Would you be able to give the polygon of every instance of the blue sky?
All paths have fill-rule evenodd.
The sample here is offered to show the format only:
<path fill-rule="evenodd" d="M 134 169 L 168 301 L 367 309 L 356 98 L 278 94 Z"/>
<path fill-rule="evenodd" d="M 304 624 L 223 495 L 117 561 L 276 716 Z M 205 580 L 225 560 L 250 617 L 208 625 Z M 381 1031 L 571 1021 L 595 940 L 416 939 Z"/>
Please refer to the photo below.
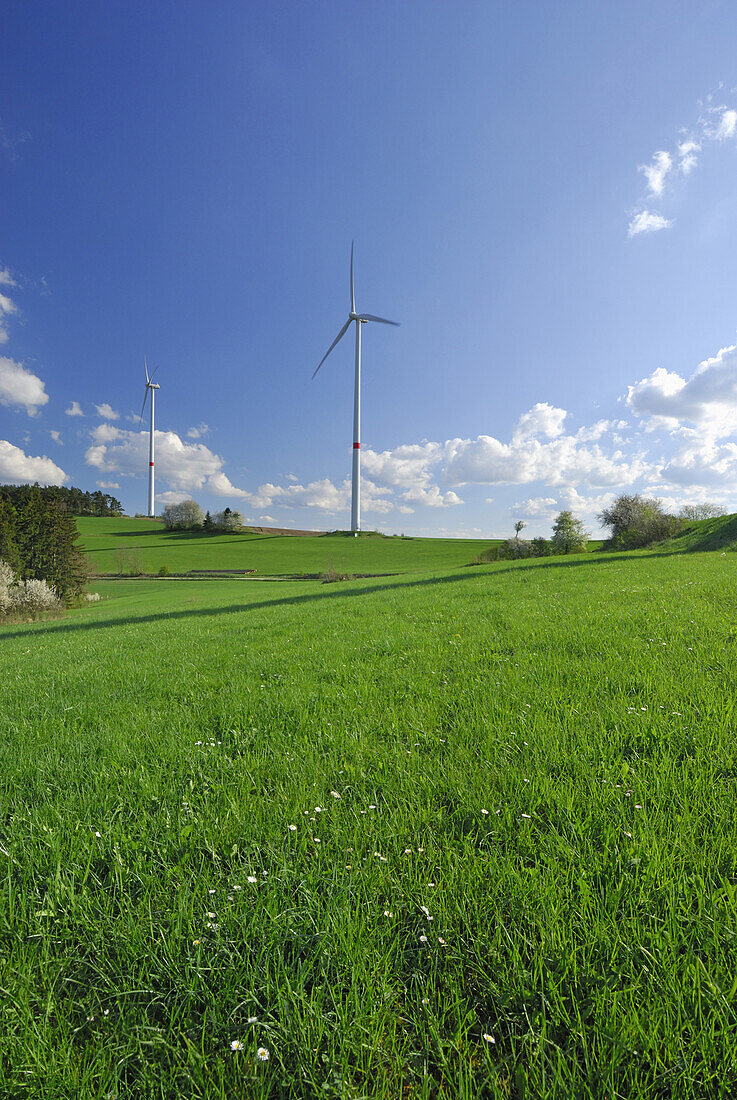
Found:
<path fill-rule="evenodd" d="M 568 506 L 596 531 L 595 514 L 620 491 L 646 491 L 670 506 L 709 499 L 737 511 L 737 146 L 737 9 L 730 2 L 435 2 L 119 3 L 5 1 L 0 27 L 0 482 L 32 480 L 108 488 L 131 514 L 146 508 L 146 437 L 137 417 L 143 396 L 143 357 L 157 370 L 157 505 L 191 496 L 207 509 L 237 508 L 253 523 L 324 529 L 349 526 L 353 345 L 347 336 L 312 382 L 311 374 L 347 316 L 349 247 L 355 238 L 357 308 L 401 321 L 401 328 L 373 325 L 363 328 L 363 526 L 407 533 L 498 536 L 520 517 L 534 534 L 547 534 L 556 511 Z"/>

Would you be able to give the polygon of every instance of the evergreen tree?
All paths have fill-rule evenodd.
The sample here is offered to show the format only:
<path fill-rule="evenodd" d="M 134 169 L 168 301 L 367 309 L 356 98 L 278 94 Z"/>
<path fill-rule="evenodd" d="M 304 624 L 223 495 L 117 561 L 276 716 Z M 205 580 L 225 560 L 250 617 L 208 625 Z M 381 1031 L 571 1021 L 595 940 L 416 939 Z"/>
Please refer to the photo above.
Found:
<path fill-rule="evenodd" d="M 0 560 L 5 561 L 17 573 L 20 566 L 20 557 L 17 544 L 16 529 L 16 515 L 15 510 L 10 502 L 0 498 Z"/>

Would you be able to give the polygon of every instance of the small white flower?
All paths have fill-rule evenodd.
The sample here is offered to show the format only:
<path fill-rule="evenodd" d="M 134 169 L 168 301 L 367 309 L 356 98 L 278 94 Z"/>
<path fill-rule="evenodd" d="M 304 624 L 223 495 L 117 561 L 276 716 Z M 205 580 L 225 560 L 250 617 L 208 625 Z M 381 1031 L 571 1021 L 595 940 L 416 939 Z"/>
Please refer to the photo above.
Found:
<path fill-rule="evenodd" d="M 208 893 L 211 895 L 215 894 L 216 890 L 214 889 L 209 889 Z"/>
<path fill-rule="evenodd" d="M 429 1002 L 429 998 L 423 998 L 422 1000 L 422 1004 L 428 1004 Z"/>
<path fill-rule="evenodd" d="M 213 919 L 217 916 L 214 912 L 207 912 L 206 916 L 211 919 Z"/>
<path fill-rule="evenodd" d="M 195 939 L 192 941 L 194 946 L 199 946 L 201 942 L 201 940 L 199 939 Z"/>
<path fill-rule="evenodd" d="M 250 884 L 256 883 L 257 880 L 255 876 L 249 875 L 247 878 L 248 883 L 252 883 Z"/>
<path fill-rule="evenodd" d="M 642 809 L 642 805 L 640 804 L 635 804 L 635 809 Z"/>
<path fill-rule="evenodd" d="M 370 804 L 368 808 L 371 810 L 375 810 L 376 809 L 376 805 L 374 804 Z"/>
<path fill-rule="evenodd" d="M 207 925 L 208 928 L 215 932 L 219 931 L 219 925 L 218 923 L 214 923 L 208 922 Z"/>
<path fill-rule="evenodd" d="M 442 937 L 438 937 L 438 942 L 441 946 L 445 946 L 446 945 L 446 941 Z"/>
<path fill-rule="evenodd" d="M 429 909 L 425 906 L 420 905 L 422 906 L 419 907 L 424 914 L 428 917 L 430 916 Z"/>
<path fill-rule="evenodd" d="M 332 790 L 330 793 L 335 799 L 339 799 L 341 798 L 340 794 L 336 791 Z"/>
<path fill-rule="evenodd" d="M 632 834 L 629 832 L 625 831 L 624 834 L 626 837 L 631 838 L 632 838 Z"/>
<path fill-rule="evenodd" d="M 384 910 L 384 916 L 387 917 L 393 917 L 393 912 L 388 910 Z"/>
<path fill-rule="evenodd" d="M 291 824 L 289 826 L 289 831 L 296 831 L 297 827 L 295 826 L 297 825 Z"/>
<path fill-rule="evenodd" d="M 494 1036 L 488 1033 L 483 1033 L 482 1037 L 485 1042 L 492 1044 L 496 1043 Z"/>
<path fill-rule="evenodd" d="M 485 816 L 488 816 L 489 812 L 487 809 L 481 809 L 481 814 Z"/>
<path fill-rule="evenodd" d="M 522 813 L 521 817 L 527 819 L 531 819 L 531 815 Z"/>
<path fill-rule="evenodd" d="M 317 844 L 319 844 L 321 843 L 321 839 L 316 837 L 313 837 L 313 841 Z"/>
<path fill-rule="evenodd" d="M 269 1049 L 263 1047 L 258 1048 L 256 1056 L 258 1061 L 265 1062 L 269 1060 Z"/>
<path fill-rule="evenodd" d="M 236 1039 L 232 1040 L 230 1045 L 232 1051 L 239 1051 L 244 1049 L 244 1045 L 242 1041 Z"/>
<path fill-rule="evenodd" d="M 429 938 L 425 935 L 424 934 L 420 935 L 419 940 L 422 943 L 426 943 L 428 939 Z"/>
<path fill-rule="evenodd" d="M 249 1017 L 247 1021 L 249 1024 L 258 1022 L 257 1021 L 257 1017 L 253 1016 Z"/>

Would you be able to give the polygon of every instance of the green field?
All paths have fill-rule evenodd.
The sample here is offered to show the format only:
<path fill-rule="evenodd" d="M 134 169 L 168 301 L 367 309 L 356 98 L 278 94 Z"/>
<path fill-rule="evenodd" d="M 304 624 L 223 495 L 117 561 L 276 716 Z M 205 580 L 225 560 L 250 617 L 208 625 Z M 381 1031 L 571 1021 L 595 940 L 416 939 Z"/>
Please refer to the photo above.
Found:
<path fill-rule="evenodd" d="M 93 518 L 79 517 L 80 543 L 94 571 L 99 574 L 128 573 L 133 562 L 145 573 L 157 573 L 164 564 L 174 573 L 200 569 L 254 569 L 265 575 L 321 574 L 333 569 L 339 572 L 381 574 L 456 568 L 468 564 L 494 540 L 460 540 L 362 536 L 357 539 L 342 535 L 324 535 L 304 537 L 249 533 L 220 535 L 166 531 L 160 523 L 148 520 Z"/>
<path fill-rule="evenodd" d="M 101 581 L 93 585 L 106 598 L 51 622 L 9 626 L 0 631 L 0 989 L 0 1097 L 142 1097 L 527 1098 L 704 1098 L 737 1096 L 737 817 L 734 812 L 737 556 L 705 553 L 658 555 L 645 552 L 460 568 L 423 559 L 413 574 L 324 585 L 316 581 Z M 372 574 L 399 567 L 397 555 L 425 540 L 342 540 Z M 235 536 L 221 559 L 269 544 Z M 292 539 L 272 553 L 298 558 L 314 540 Z M 171 568 L 177 545 L 164 542 Z"/>

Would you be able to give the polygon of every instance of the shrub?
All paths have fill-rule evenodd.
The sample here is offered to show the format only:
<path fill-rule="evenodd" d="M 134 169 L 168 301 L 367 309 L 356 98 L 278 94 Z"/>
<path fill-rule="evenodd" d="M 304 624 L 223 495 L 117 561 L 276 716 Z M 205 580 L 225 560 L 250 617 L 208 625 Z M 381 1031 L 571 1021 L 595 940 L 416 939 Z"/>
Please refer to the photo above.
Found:
<path fill-rule="evenodd" d="M 500 557 L 504 560 L 514 560 L 519 559 L 528 558 L 532 555 L 531 545 L 529 541 L 516 538 L 510 538 L 505 541 L 500 549 Z"/>
<path fill-rule="evenodd" d="M 645 498 L 638 494 L 632 495 L 623 494 L 618 497 L 608 509 L 604 509 L 598 516 L 599 522 L 603 525 L 611 528 L 611 536 L 607 543 L 608 547 L 618 549 L 633 549 L 649 545 L 675 535 L 683 526 L 683 521 L 665 512 L 659 500 L 652 498 Z"/>
<path fill-rule="evenodd" d="M 541 537 L 536 537 L 530 541 L 531 556 L 536 558 L 550 555 L 551 549 L 547 540 Z"/>
<path fill-rule="evenodd" d="M 165 577 L 170 575 L 170 567 L 166 564 L 164 564 L 159 567 L 158 574 L 161 577 Z"/>
<path fill-rule="evenodd" d="M 162 516 L 165 527 L 169 530 L 176 529 L 193 529 L 203 527 L 204 514 L 200 506 L 193 500 L 186 500 L 178 503 L 165 505 Z"/>
<path fill-rule="evenodd" d="M 55 609 L 61 606 L 61 602 L 56 591 L 43 580 L 31 579 L 14 586 L 10 591 L 13 595 L 13 610 L 33 613 Z"/>
<path fill-rule="evenodd" d="M 102 600 L 102 596 L 96 592 L 90 593 L 84 593 L 84 602 L 99 602 Z"/>

